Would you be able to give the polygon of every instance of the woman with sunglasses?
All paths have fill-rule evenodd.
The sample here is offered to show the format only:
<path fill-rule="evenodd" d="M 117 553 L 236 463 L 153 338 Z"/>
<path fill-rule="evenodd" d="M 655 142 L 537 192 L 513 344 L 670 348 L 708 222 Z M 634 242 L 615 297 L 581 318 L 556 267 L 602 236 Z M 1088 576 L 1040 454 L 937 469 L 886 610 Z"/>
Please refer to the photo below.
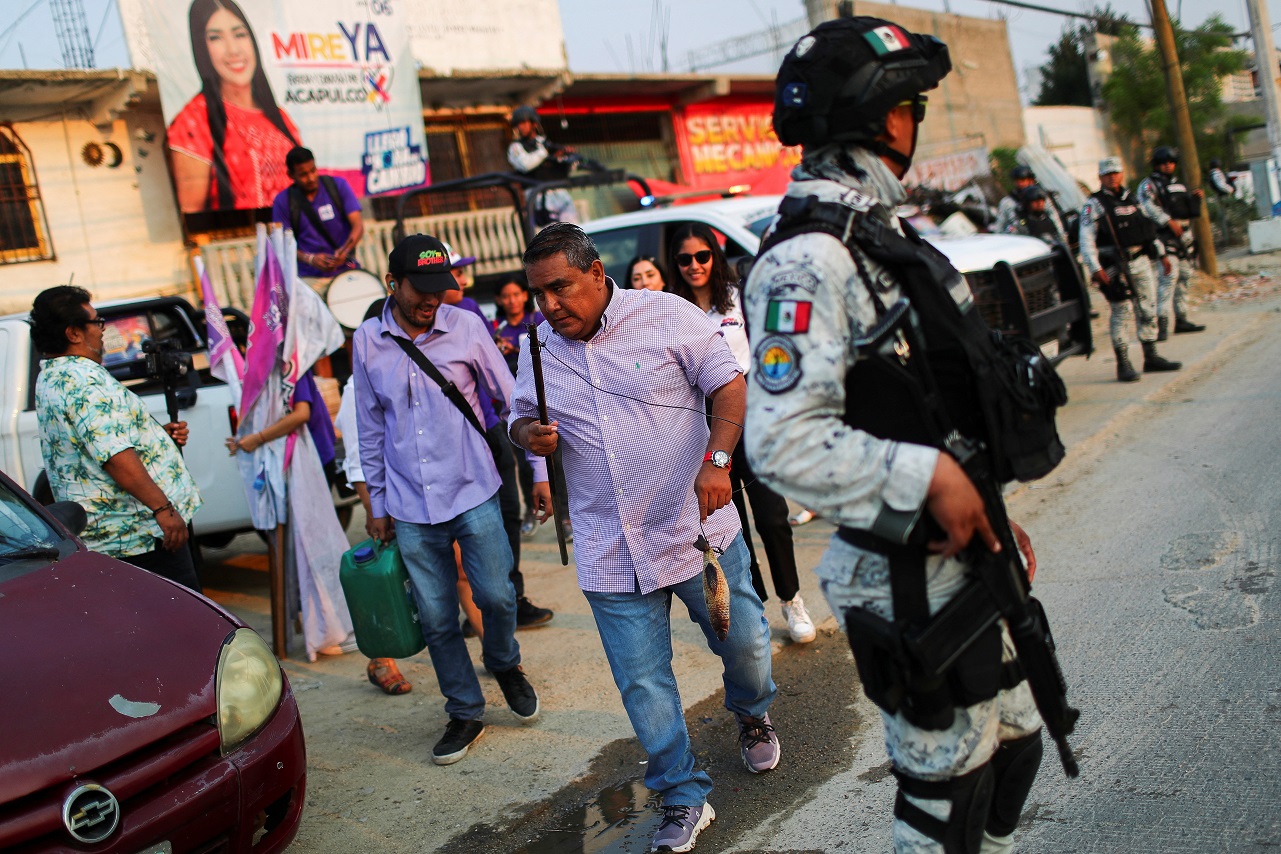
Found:
<path fill-rule="evenodd" d="M 768 598 L 750 534 L 743 492 L 751 503 L 756 529 L 766 553 L 774 586 L 793 642 L 804 643 L 814 640 L 816 632 L 800 594 L 787 501 L 756 478 L 748 462 L 741 438 L 732 457 L 731 480 L 734 489 L 733 500 L 739 514 L 749 555 L 753 586 L 763 602 Z M 671 268 L 677 271 L 670 286 L 672 292 L 698 305 L 716 322 L 745 375 L 751 370 L 751 356 L 737 283 L 718 240 L 710 228 L 703 223 L 688 223 L 678 228 L 671 241 Z"/>
<path fill-rule="evenodd" d="M 636 256 L 630 261 L 622 283 L 623 288 L 655 290 L 662 291 L 667 289 L 667 279 L 664 271 L 654 256 Z"/>

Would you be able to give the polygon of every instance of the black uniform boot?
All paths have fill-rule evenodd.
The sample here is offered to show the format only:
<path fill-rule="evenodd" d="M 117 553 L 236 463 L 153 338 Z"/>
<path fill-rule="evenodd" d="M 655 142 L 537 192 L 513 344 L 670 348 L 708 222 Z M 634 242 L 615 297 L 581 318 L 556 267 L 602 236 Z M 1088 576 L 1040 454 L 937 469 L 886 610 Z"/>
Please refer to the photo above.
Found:
<path fill-rule="evenodd" d="M 1144 357 L 1143 371 L 1148 372 L 1177 371 L 1182 367 L 1182 363 L 1165 359 L 1157 353 L 1155 342 L 1142 342 Z"/>
<path fill-rule="evenodd" d="M 1166 316 L 1158 316 L 1158 330 L 1157 341 L 1160 342 L 1168 340 L 1170 332 L 1169 318 Z"/>
<path fill-rule="evenodd" d="M 1119 345 L 1114 348 L 1117 364 L 1117 380 L 1120 382 L 1134 382 L 1141 380 L 1141 375 L 1133 366 L 1128 358 L 1128 350 L 1127 345 Z"/>
<path fill-rule="evenodd" d="M 1178 334 L 1185 333 L 1191 333 L 1203 331 L 1207 328 L 1203 325 L 1194 323 L 1184 316 L 1178 316 L 1175 321 L 1174 332 Z"/>

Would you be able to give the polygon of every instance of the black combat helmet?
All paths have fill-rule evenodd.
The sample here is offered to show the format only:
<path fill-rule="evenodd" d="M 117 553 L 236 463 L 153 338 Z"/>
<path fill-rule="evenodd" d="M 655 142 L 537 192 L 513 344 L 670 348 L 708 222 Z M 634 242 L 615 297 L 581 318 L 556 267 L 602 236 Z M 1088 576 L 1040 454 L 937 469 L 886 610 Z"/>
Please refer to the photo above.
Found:
<path fill-rule="evenodd" d="M 773 128 L 784 145 L 819 146 L 835 142 L 872 143 L 885 129 L 885 117 L 892 108 L 934 87 L 952 70 L 947 46 L 934 36 L 912 33 L 884 19 L 861 16 L 827 21 L 799 40 L 784 58 L 777 76 Z M 867 146 L 882 153 L 875 145 Z"/>
<path fill-rule="evenodd" d="M 1010 178 L 1015 181 L 1022 180 L 1035 180 L 1034 174 L 1031 168 L 1025 165 L 1020 164 L 1013 167 L 1010 172 Z"/>
<path fill-rule="evenodd" d="M 1047 200 L 1047 194 L 1037 183 L 1023 189 L 1020 193 L 1020 200 L 1025 206 L 1036 200 Z"/>
<path fill-rule="evenodd" d="M 512 113 L 510 117 L 510 124 L 513 128 L 525 121 L 532 121 L 536 126 L 540 125 L 540 120 L 538 115 L 533 107 L 527 105 L 523 105 L 516 108 Z"/>
<path fill-rule="evenodd" d="M 1165 163 L 1178 163 L 1178 153 L 1176 149 L 1168 146 L 1159 146 L 1152 152 L 1151 162 L 1153 167 L 1159 166 Z"/>

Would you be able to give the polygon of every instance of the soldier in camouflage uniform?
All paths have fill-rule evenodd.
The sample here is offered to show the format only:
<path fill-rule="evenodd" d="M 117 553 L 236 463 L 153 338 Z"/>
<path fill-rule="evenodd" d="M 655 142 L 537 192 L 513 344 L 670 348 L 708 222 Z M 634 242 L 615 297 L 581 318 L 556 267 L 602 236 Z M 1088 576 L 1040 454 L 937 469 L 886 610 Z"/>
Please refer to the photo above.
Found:
<path fill-rule="evenodd" d="M 1079 229 L 1081 259 L 1087 273 L 1108 300 L 1111 312 L 1110 335 L 1117 362 L 1117 380 L 1123 382 L 1136 382 L 1142 377 L 1129 361 L 1126 331 L 1131 315 L 1135 315 L 1138 335 L 1144 354 L 1143 370 L 1147 372 L 1178 370 L 1182 364 L 1162 358 L 1157 352 L 1156 279 L 1153 264 L 1158 258 L 1162 269 L 1169 273 L 1170 262 L 1150 220 L 1142 212 L 1135 197 L 1124 184 L 1124 169 L 1119 157 L 1108 157 L 1099 163 L 1100 190 L 1089 197 L 1082 210 Z"/>
<path fill-rule="evenodd" d="M 1175 317 L 1174 333 L 1189 333 L 1203 331 L 1205 327 L 1188 319 L 1187 290 L 1194 271 L 1193 262 L 1196 252 L 1190 221 L 1199 215 L 1204 195 L 1202 189 L 1190 190 L 1177 178 L 1178 153 L 1170 147 L 1160 146 L 1153 151 L 1152 159 L 1153 173 L 1140 182 L 1137 191 L 1140 206 L 1144 214 L 1156 224 L 1158 235 L 1171 261 L 1171 269 L 1161 271 L 1157 288 L 1158 341 L 1167 340 L 1170 330 L 1171 308 Z"/>
<path fill-rule="evenodd" d="M 841 526 L 816 570 L 832 610 L 839 617 L 855 606 L 891 621 L 894 616 L 890 557 L 847 539 L 847 532 L 898 543 L 914 543 L 930 521 L 942 527 L 933 555 L 920 544 L 923 589 L 933 615 L 969 581 L 969 565 L 960 551 L 973 540 L 991 548 L 996 539 L 974 486 L 952 457 L 933 446 L 883 439 L 850 424 L 849 411 L 883 408 L 883 402 L 847 396 L 847 378 L 858 361 L 854 344 L 904 292 L 893 271 L 830 233 L 780 232 L 768 236 L 746 286 L 746 308 L 754 353 L 745 436 L 748 456 L 759 476 L 777 490 Z M 804 159 L 793 173 L 781 214 L 790 202 L 830 202 L 903 233 L 906 228 L 892 211 L 907 198 L 900 181 L 910 164 L 927 91 L 951 69 L 946 46 L 932 37 L 910 33 L 887 21 L 857 16 L 825 23 L 800 40 L 784 60 L 778 76 L 773 127 L 785 145 L 803 145 Z M 887 751 L 900 787 L 893 829 L 895 851 L 916 854 L 966 854 L 1012 850 L 1012 835 L 1040 762 L 1042 722 L 1026 682 L 1002 682 L 985 700 L 956 706 L 951 725 L 930 730 L 882 707 Z M 993 678 L 1016 658 L 1004 625 L 982 669 Z M 965 280 L 957 276 L 950 295 L 968 310 L 974 301 Z M 1015 529 L 1030 570 L 1035 566 L 1029 540 Z"/>
<path fill-rule="evenodd" d="M 1017 217 L 1008 230 L 1009 233 L 1036 237 L 1051 245 L 1058 243 L 1070 249 L 1070 245 L 1065 228 L 1056 208 L 1049 204 L 1048 196 L 1039 185 L 1033 184 L 1020 192 L 1021 205 Z"/>
<path fill-rule="evenodd" d="M 1022 193 L 1028 188 L 1034 185 L 1036 179 L 1033 172 L 1027 165 L 1017 165 L 1009 172 L 1015 188 L 998 202 L 996 219 L 991 231 L 995 233 L 1014 233 L 1013 229 L 1022 214 Z"/>

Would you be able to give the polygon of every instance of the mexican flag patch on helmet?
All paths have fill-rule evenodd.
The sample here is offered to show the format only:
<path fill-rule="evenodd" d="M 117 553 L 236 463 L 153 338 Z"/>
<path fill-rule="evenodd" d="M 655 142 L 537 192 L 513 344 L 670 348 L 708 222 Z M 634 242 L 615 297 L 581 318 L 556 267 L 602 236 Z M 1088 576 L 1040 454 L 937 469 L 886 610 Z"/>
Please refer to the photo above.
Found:
<path fill-rule="evenodd" d="M 897 25 L 885 25 L 873 29 L 863 34 L 878 56 L 910 48 L 910 43 L 905 33 Z"/>

